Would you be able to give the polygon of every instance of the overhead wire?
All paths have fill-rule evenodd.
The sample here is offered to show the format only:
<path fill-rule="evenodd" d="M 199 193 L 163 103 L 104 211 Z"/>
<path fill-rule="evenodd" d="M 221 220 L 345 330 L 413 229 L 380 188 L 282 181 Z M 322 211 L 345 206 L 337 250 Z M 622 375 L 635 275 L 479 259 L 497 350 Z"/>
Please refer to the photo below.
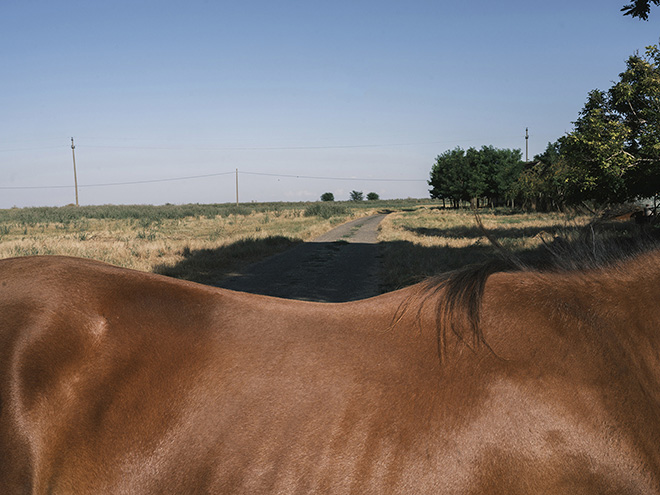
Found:
<path fill-rule="evenodd" d="M 242 172 L 238 172 L 242 174 L 260 176 L 267 176 L 289 178 L 324 180 L 359 181 L 395 182 L 426 182 L 426 179 L 406 179 L 384 178 L 370 178 L 348 177 L 335 177 L 313 176 L 302 175 L 284 174 L 276 174 L 268 173 L 250 172 L 246 171 Z"/>
<path fill-rule="evenodd" d="M 285 146 L 281 147 L 271 146 L 221 147 L 210 147 L 202 148 L 198 147 L 148 146 L 116 146 L 83 144 L 82 148 L 99 149 L 134 149 L 157 150 L 188 150 L 192 148 L 201 151 L 272 151 L 350 149 L 416 146 L 439 144 L 457 141 L 438 141 L 380 144 L 331 145 L 327 146 Z M 382 178 L 370 177 L 333 177 L 296 174 L 282 174 L 242 171 L 238 171 L 239 175 L 247 175 L 271 177 L 318 180 L 353 181 L 388 182 L 428 182 L 425 179 Z M 235 171 L 177 177 L 115 182 L 87 184 L 80 184 L 79 188 L 106 187 L 144 184 L 190 180 L 235 174 Z M 73 185 L 43 185 L 39 186 L 0 186 L 0 190 L 60 189 L 75 187 Z M 64 147 L 61 146 L 26 148 L 0 149 L 0 152 L 31 151 L 52 149 Z"/>
<path fill-rule="evenodd" d="M 330 177 L 266 173 L 243 171 L 238 171 L 239 176 L 243 174 L 248 175 L 287 178 L 325 180 L 356 181 L 387 182 L 426 182 L 426 179 L 411 179 L 348 177 Z M 84 184 L 77 185 L 79 188 L 104 187 L 169 182 L 205 178 L 236 174 L 235 171 L 224 172 L 189 176 L 166 178 L 106 183 Z M 53 185 L 49 186 L 0 186 L 0 190 L 19 190 L 42 189 L 58 189 L 73 188 L 75 185 Z"/>

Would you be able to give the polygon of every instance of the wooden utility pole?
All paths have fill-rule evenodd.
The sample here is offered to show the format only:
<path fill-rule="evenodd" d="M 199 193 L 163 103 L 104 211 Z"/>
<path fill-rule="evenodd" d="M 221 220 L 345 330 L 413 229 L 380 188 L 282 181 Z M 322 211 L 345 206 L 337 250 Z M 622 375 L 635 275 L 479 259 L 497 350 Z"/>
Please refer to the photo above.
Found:
<path fill-rule="evenodd" d="M 526 160 L 524 161 L 528 162 L 529 161 L 528 156 L 528 146 L 529 138 L 528 129 L 526 126 L 526 137 L 525 135 L 526 143 L 526 156 L 525 154 Z"/>
<path fill-rule="evenodd" d="M 239 191 L 238 172 L 238 167 L 236 170 L 236 205 L 238 208 L 239 204 Z"/>
<path fill-rule="evenodd" d="M 79 206 L 78 188 L 77 177 L 76 167 L 75 156 L 75 149 L 74 140 L 72 136 L 71 138 L 71 145 L 73 160 L 74 180 L 75 190 L 76 206 Z"/>

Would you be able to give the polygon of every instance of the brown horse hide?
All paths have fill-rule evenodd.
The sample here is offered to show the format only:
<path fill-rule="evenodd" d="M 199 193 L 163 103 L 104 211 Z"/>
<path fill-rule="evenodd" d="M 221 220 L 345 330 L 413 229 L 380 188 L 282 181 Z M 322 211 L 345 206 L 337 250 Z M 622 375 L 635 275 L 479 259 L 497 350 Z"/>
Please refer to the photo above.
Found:
<path fill-rule="evenodd" d="M 366 300 L 339 304 L 298 302 L 223 290 L 80 259 L 57 257 L 18 258 L 0 261 L 0 494 L 308 494 L 639 494 L 660 493 L 660 250 L 605 268 L 570 272 L 463 273 L 442 282 L 423 284 Z"/>

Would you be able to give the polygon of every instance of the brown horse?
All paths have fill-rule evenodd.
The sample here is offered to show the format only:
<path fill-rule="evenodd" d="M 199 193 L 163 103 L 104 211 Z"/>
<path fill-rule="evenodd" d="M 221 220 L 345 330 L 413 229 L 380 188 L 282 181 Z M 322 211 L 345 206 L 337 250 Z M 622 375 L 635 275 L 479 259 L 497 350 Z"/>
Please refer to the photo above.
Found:
<path fill-rule="evenodd" d="M 19 258 L 0 261 L 0 494 L 129 494 L 176 493 L 265 494 L 343 493 L 368 494 L 660 493 L 660 250 L 610 267 L 566 273 L 525 271 L 493 274 L 484 268 L 361 301 L 339 304 L 296 302 L 223 290 L 79 259 L 56 257 Z"/>

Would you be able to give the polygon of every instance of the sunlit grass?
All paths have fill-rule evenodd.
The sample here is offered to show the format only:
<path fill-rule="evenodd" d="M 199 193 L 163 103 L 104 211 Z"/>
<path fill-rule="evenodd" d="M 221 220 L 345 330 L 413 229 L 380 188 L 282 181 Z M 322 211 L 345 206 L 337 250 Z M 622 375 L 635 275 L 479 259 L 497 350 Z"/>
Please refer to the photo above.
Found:
<path fill-rule="evenodd" d="M 156 220 L 127 218 L 115 219 L 82 218 L 74 221 L 56 222 L 41 222 L 36 219 L 28 223 L 5 221 L 0 224 L 0 258 L 35 255 L 63 255 L 90 258 L 129 268 L 145 271 L 165 271 L 182 263 L 190 253 L 203 250 L 216 250 L 246 240 L 257 240 L 275 237 L 289 239 L 290 243 L 301 242 L 315 237 L 351 218 L 368 214 L 368 209 L 348 211 L 341 215 L 324 218 L 305 216 L 302 209 L 277 210 L 273 211 L 256 211 L 246 214 L 206 217 L 160 218 Z M 287 243 L 266 242 L 263 249 L 256 255 L 251 247 L 253 255 L 250 259 L 266 256 L 286 247 Z"/>
<path fill-rule="evenodd" d="M 414 211 L 401 212 L 390 215 L 381 223 L 379 238 L 381 242 L 383 267 L 382 290 L 388 291 L 418 282 L 431 275 L 459 268 L 497 256 L 496 249 L 485 236 L 478 224 L 474 213 L 468 210 L 453 210 L 438 208 L 419 208 Z M 587 224 L 592 217 L 552 213 L 522 213 L 482 211 L 479 216 L 484 227 L 508 250 L 516 254 L 531 253 L 560 233 Z"/>
<path fill-rule="evenodd" d="M 417 282 L 431 275 L 450 270 L 497 256 L 496 248 L 486 239 L 471 210 L 450 210 L 417 200 L 399 200 L 395 202 L 365 202 L 354 207 L 348 204 L 261 204 L 237 208 L 199 205 L 152 207 L 104 207 L 48 209 L 0 210 L 0 258 L 34 255 L 63 255 L 90 258 L 125 267 L 208 283 L 216 282 L 246 265 L 320 235 L 348 220 L 386 210 L 391 212 L 381 224 L 379 234 L 382 265 L 381 290 L 388 291 Z M 554 237 L 579 228 L 591 221 L 592 217 L 554 213 L 523 213 L 504 210 L 481 210 L 480 217 L 483 225 L 508 251 L 524 256 L 540 252 L 544 242 L 552 242 Z"/>

